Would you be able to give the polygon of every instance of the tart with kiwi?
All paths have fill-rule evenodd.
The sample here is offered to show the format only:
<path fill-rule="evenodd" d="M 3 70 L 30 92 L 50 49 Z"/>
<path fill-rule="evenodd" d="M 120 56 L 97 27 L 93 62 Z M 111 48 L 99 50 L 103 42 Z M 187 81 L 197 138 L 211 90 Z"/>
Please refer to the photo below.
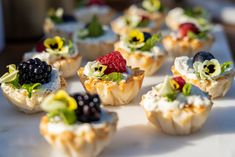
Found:
<path fill-rule="evenodd" d="M 26 60 L 32 58 L 38 58 L 46 62 L 51 65 L 59 71 L 63 77 L 67 78 L 75 75 L 80 66 L 82 58 L 75 44 L 70 40 L 66 40 L 66 39 L 59 36 L 56 36 L 52 38 L 48 38 L 44 39 L 37 43 L 35 49 L 30 52 L 25 53 L 23 59 Z"/>
<path fill-rule="evenodd" d="M 61 8 L 56 9 L 52 8 L 50 9 L 49 9 L 46 17 L 44 23 L 43 28 L 44 32 L 47 37 L 60 36 L 64 37 L 68 39 L 72 39 L 72 36 L 75 30 L 80 27 L 82 26 L 82 24 L 78 22 L 74 16 L 70 15 L 64 14 L 64 10 Z"/>
<path fill-rule="evenodd" d="M 204 8 L 196 6 L 197 7 L 185 8 L 186 9 L 178 7 L 171 10 L 168 13 L 165 20 L 168 27 L 173 30 L 178 30 L 180 25 L 184 23 L 192 23 L 196 25 L 200 28 L 207 28 L 211 27 L 210 18 L 209 14 L 208 13 Z"/>
<path fill-rule="evenodd" d="M 74 16 L 75 16 L 77 20 L 84 22 L 82 23 L 87 23 L 91 21 L 94 15 L 98 17 L 99 21 L 103 24 L 108 25 L 111 21 L 115 15 L 117 13 L 111 7 L 106 4 L 104 0 L 90 0 L 86 1 L 83 0 L 79 1 L 78 2 L 77 7 L 74 12 Z"/>
<path fill-rule="evenodd" d="M 33 59 L 30 59 L 26 61 L 22 62 L 17 66 L 13 64 L 7 66 L 8 72 L 3 75 L 0 79 L 1 87 L 3 94 L 17 109 L 26 113 L 33 113 L 41 111 L 40 104 L 47 95 L 60 89 L 66 87 L 66 83 L 63 77 L 60 76 L 60 73 L 45 62 L 37 58 Z"/>
<path fill-rule="evenodd" d="M 208 94 L 202 91 L 197 87 L 191 84 L 186 82 L 182 77 L 171 77 L 167 76 L 162 83 L 160 83 L 154 87 L 148 92 L 142 96 L 141 105 L 143 107 L 146 114 L 147 118 L 152 125 L 160 129 L 165 133 L 173 135 L 188 135 L 200 130 L 206 121 L 213 104 Z"/>
<path fill-rule="evenodd" d="M 130 30 L 134 29 L 138 29 L 145 32 L 153 33 L 157 31 L 158 30 L 156 22 L 149 18 L 149 17 L 142 15 L 137 15 L 139 14 L 132 15 L 126 14 L 121 16 L 120 16 L 111 22 L 111 26 L 113 31 L 117 34 L 119 35 L 123 35 L 127 34 Z"/>
<path fill-rule="evenodd" d="M 101 24 L 98 19 L 97 16 L 93 16 L 92 21 L 88 23 L 82 28 L 77 30 L 75 34 L 74 35 L 73 39 L 79 49 L 80 52 L 82 56 L 89 60 L 93 60 L 100 56 L 104 55 L 109 52 L 113 50 L 113 44 L 117 41 L 118 37 L 117 36 L 108 26 L 104 25 Z"/>
<path fill-rule="evenodd" d="M 103 105 L 113 105 L 111 106 L 125 105 L 132 101 L 137 95 L 141 87 L 144 76 L 144 71 L 137 68 L 133 68 L 126 66 L 126 61 L 117 50 L 107 54 L 96 59 L 95 61 L 89 62 L 83 67 L 78 70 L 78 75 L 83 86 L 88 93 L 93 94 L 98 94 L 100 97 Z"/>
<path fill-rule="evenodd" d="M 201 29 L 194 24 L 192 23 L 184 23 L 179 26 L 179 28 L 177 32 L 173 31 L 171 32 L 163 38 L 163 45 L 169 54 L 169 55 L 173 57 L 184 56 L 189 56 L 191 57 L 195 55 L 198 51 L 205 50 L 209 50 L 212 46 L 214 42 L 214 38 L 212 34 L 211 35 L 210 30 L 205 29 Z"/>
<path fill-rule="evenodd" d="M 180 76 L 182 77 L 188 82 L 198 87 L 203 91 L 208 93 L 212 98 L 224 97 L 231 87 L 233 82 L 235 73 L 232 64 L 232 62 L 227 61 L 229 62 L 220 63 L 211 53 L 203 51 L 196 53 L 196 55 L 192 58 L 190 58 L 186 56 L 178 57 L 175 59 L 174 64 L 171 68 L 172 73 L 176 76 Z"/>
<path fill-rule="evenodd" d="M 143 0 L 141 4 L 140 5 L 136 5 L 134 4 L 132 5 L 126 10 L 125 14 L 132 15 L 140 15 L 148 17 L 154 21 L 156 21 L 156 27 L 159 29 L 164 21 L 165 14 L 165 10 L 163 5 L 160 0 Z"/>
<path fill-rule="evenodd" d="M 63 154 L 70 157 L 94 157 L 98 155 L 108 144 L 111 138 L 116 131 L 117 124 L 118 118 L 116 113 L 107 111 L 100 107 L 101 103 L 98 95 L 91 95 L 87 93 L 84 94 L 78 93 L 71 95 L 62 90 L 61 90 L 53 94 L 51 94 L 45 98 L 41 105 L 42 108 L 47 114 L 41 119 L 40 128 L 41 135 L 47 140 L 47 142 Z"/>
<path fill-rule="evenodd" d="M 166 54 L 164 50 L 160 47 L 159 43 L 161 38 L 161 34 L 151 34 L 147 32 L 143 32 L 139 30 L 132 30 L 126 35 L 121 37 L 120 41 L 116 42 L 114 48 L 115 46 L 115 50 L 119 51 L 121 54 L 126 60 L 128 65 L 132 67 L 138 67 L 143 70 L 145 71 L 145 75 L 150 76 L 148 75 L 153 75 L 161 66 L 166 58 Z"/>

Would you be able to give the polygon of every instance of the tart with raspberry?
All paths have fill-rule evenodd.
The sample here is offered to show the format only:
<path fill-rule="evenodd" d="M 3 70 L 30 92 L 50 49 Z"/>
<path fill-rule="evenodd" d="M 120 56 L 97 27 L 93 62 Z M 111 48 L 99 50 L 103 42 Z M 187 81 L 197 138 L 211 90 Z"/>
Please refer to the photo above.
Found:
<path fill-rule="evenodd" d="M 98 94 L 100 97 L 103 105 L 110 105 L 115 106 L 128 104 L 130 102 L 135 98 L 139 91 L 141 87 L 144 76 L 144 71 L 137 68 L 126 67 L 126 61 L 121 55 L 119 51 L 114 51 L 104 56 L 99 57 L 94 61 L 87 63 L 84 68 L 79 69 L 78 73 L 80 80 L 84 87 L 87 92 L 91 94 Z"/>
<path fill-rule="evenodd" d="M 116 34 L 107 26 L 100 23 L 97 17 L 98 16 L 93 16 L 92 20 L 88 23 L 82 28 L 77 30 L 75 34 L 74 35 L 73 39 L 79 49 L 80 52 L 82 56 L 89 60 L 93 60 L 100 56 L 104 55 L 113 50 L 114 48 L 113 46 L 115 42 L 116 42 L 118 38 Z"/>
<path fill-rule="evenodd" d="M 177 32 L 172 32 L 168 35 L 166 35 L 163 39 L 163 45 L 168 52 L 172 57 L 185 56 L 189 56 L 191 57 L 195 55 L 198 51 L 205 50 L 209 50 L 214 42 L 214 38 L 210 31 L 208 30 L 199 29 L 195 24 L 191 23 L 184 23 L 179 26 L 179 28 Z"/>
<path fill-rule="evenodd" d="M 160 34 L 151 34 L 147 32 L 143 32 L 139 30 L 132 30 L 126 35 L 121 37 L 121 40 L 116 43 L 115 44 L 115 50 L 119 51 L 121 54 L 126 60 L 127 61 L 127 65 L 134 67 L 138 67 L 146 72 L 144 74 L 148 76 L 153 74 L 160 68 L 163 63 L 165 58 L 166 58 L 166 54 L 162 48 L 157 44 L 160 40 Z"/>
<path fill-rule="evenodd" d="M 137 15 L 139 14 L 133 15 L 125 14 L 127 15 L 120 16 L 111 22 L 111 26 L 114 32 L 119 35 L 124 35 L 128 33 L 129 33 L 130 30 L 134 29 L 138 29 L 145 32 L 153 33 L 157 31 L 158 30 L 156 22 L 149 18 L 149 17 L 142 15 Z"/>
<path fill-rule="evenodd" d="M 210 19 L 208 14 L 204 9 L 200 7 L 196 7 L 190 8 L 185 9 L 177 7 L 169 11 L 167 15 L 165 20 L 168 27 L 173 30 L 178 30 L 179 26 L 184 23 L 193 23 L 199 27 L 200 28 L 211 27 Z"/>
<path fill-rule="evenodd" d="M 117 124 L 118 120 L 117 114 L 113 112 L 106 111 L 100 107 L 100 100 L 98 95 L 83 94 L 77 93 L 71 96 L 64 91 L 59 91 L 46 97 L 41 105 L 42 109 L 48 114 L 41 118 L 40 129 L 41 134 L 47 141 L 51 145 L 59 151 L 67 156 L 72 157 L 94 157 L 98 155 L 104 148 L 109 143 L 110 139 L 116 131 Z"/>
<path fill-rule="evenodd" d="M 115 15 L 116 13 L 113 9 L 106 4 L 104 0 L 89 0 L 87 1 L 81 1 L 78 5 L 77 9 L 75 9 L 74 16 L 75 16 L 77 20 L 84 22 L 82 23 L 86 23 L 90 22 L 93 16 L 96 15 L 101 23 L 104 24 L 108 25 L 111 21 Z"/>
<path fill-rule="evenodd" d="M 162 4 L 160 0 L 143 0 L 141 5 L 135 5 L 135 4 L 130 6 L 125 13 L 125 14 L 132 15 L 138 15 L 145 16 L 154 21 L 156 21 L 156 27 L 159 29 L 164 21 L 165 14 L 165 10 L 163 5 Z"/>
<path fill-rule="evenodd" d="M 143 95 L 140 105 L 144 108 L 147 117 L 150 123 L 154 126 L 161 129 L 165 133 L 173 135 L 187 135 L 197 131 L 203 126 L 207 119 L 213 104 L 208 94 L 203 92 L 199 88 L 188 83 L 181 77 L 172 77 L 166 76 L 163 83 L 159 83 L 159 84 L 152 88 L 152 90 Z"/>
<path fill-rule="evenodd" d="M 75 44 L 71 41 L 61 37 L 57 36 L 54 37 L 45 39 L 37 43 L 36 48 L 31 52 L 26 52 L 23 59 L 26 60 L 32 58 L 38 58 L 46 62 L 51 65 L 59 71 L 63 77 L 67 78 L 75 75 L 80 66 L 82 58 Z"/>
<path fill-rule="evenodd" d="M 228 62 L 220 63 L 211 53 L 203 51 L 196 53 L 196 55 L 192 58 L 190 58 L 186 56 L 177 57 L 174 62 L 174 64 L 171 68 L 172 73 L 176 76 L 180 76 L 184 78 L 188 82 L 198 87 L 203 91 L 208 93 L 212 98 L 224 97 L 231 87 L 233 82 L 235 73 L 232 64 L 232 62 Z"/>
<path fill-rule="evenodd" d="M 67 39 L 72 39 L 72 36 L 75 30 L 83 25 L 79 23 L 74 16 L 64 14 L 64 12 L 62 8 L 57 8 L 59 9 L 49 9 L 47 15 L 47 16 L 45 19 L 43 27 L 45 35 L 49 37 L 58 36 L 56 35 L 64 37 Z"/>
<path fill-rule="evenodd" d="M 8 72 L 6 73 L 0 78 L 1 88 L 5 97 L 18 109 L 26 113 L 33 113 L 41 111 L 40 104 L 45 97 L 46 96 L 55 91 L 66 87 L 66 83 L 63 77 L 61 77 L 58 71 L 50 66 L 45 62 L 37 58 L 33 59 L 30 59 L 24 62 L 22 62 L 17 66 L 13 64 L 7 66 Z"/>

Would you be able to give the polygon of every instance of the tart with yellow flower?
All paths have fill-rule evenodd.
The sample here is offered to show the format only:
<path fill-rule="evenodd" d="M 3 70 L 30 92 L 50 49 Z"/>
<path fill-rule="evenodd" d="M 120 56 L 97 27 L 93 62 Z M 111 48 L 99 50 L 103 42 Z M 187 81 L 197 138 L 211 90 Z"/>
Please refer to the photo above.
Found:
<path fill-rule="evenodd" d="M 168 52 L 172 57 L 185 56 L 189 56 L 191 57 L 195 55 L 198 51 L 205 50 L 209 50 L 214 42 L 214 38 L 210 31 L 208 30 L 199 29 L 195 24 L 191 23 L 184 23 L 179 26 L 179 30 L 176 32 L 172 32 L 168 35 L 166 35 L 163 39 L 163 45 Z"/>
<path fill-rule="evenodd" d="M 104 55 L 109 52 L 113 50 L 113 45 L 117 40 L 117 35 L 107 26 L 101 24 L 98 20 L 96 16 L 94 16 L 92 20 L 92 21 L 85 25 L 85 27 L 78 30 L 76 32 L 74 35 L 74 41 L 77 45 L 82 56 L 90 60 L 93 60 L 100 56 Z"/>
<path fill-rule="evenodd" d="M 56 36 L 56 35 L 64 37 L 67 39 L 71 39 L 74 31 L 78 28 L 82 26 L 73 16 L 64 14 L 64 12 L 62 8 L 57 8 L 59 9 L 49 9 L 43 26 L 44 32 L 47 35 L 45 36 L 51 37 Z"/>
<path fill-rule="evenodd" d="M 117 124 L 118 120 L 117 114 L 113 112 L 106 111 L 100 107 L 101 103 L 98 95 L 94 95 L 77 93 L 72 95 L 71 96 L 62 90 L 57 92 L 46 97 L 40 107 L 48 114 L 41 118 L 40 129 L 41 134 L 47 141 L 51 145 L 67 156 L 72 157 L 94 157 L 98 155 L 104 148 L 109 142 L 112 136 L 116 131 Z"/>
<path fill-rule="evenodd" d="M 40 104 L 44 98 L 44 97 L 53 92 L 62 88 L 65 88 L 66 84 L 65 80 L 60 75 L 58 71 L 54 69 L 49 65 L 45 62 L 37 58 L 31 59 L 21 63 L 17 66 L 13 64 L 7 66 L 8 72 L 6 73 L 0 78 L 1 88 L 5 97 L 17 108 L 21 111 L 28 113 L 33 113 L 41 111 Z"/>
<path fill-rule="evenodd" d="M 25 53 L 24 57 L 24 61 L 30 58 L 38 58 L 46 62 L 51 65 L 55 68 L 58 69 L 62 76 L 66 78 L 69 77 L 74 76 L 79 68 L 81 63 L 82 58 L 77 49 L 76 44 L 73 43 L 69 40 L 65 40 L 65 39 L 58 36 L 53 37 L 55 38 L 48 38 L 44 40 L 39 42 L 36 46 L 35 50 L 32 52 Z"/>
<path fill-rule="evenodd" d="M 86 91 L 91 94 L 98 94 L 100 97 L 103 105 L 111 105 L 115 106 L 128 104 L 130 102 L 135 98 L 139 91 L 141 87 L 144 76 L 144 71 L 137 68 L 126 67 L 126 61 L 117 50 L 112 52 L 98 58 L 94 61 L 87 63 L 84 68 L 80 68 L 78 72 L 79 77 L 82 84 Z"/>
<path fill-rule="evenodd" d="M 165 18 L 164 11 L 165 10 L 160 0 L 143 0 L 141 5 L 139 6 L 135 5 L 131 5 L 126 12 L 126 14 L 131 15 L 140 15 L 145 16 L 157 22 L 154 24 L 158 25 L 155 27 L 160 28 L 161 26 L 161 25 L 164 21 L 164 16 Z"/>
<path fill-rule="evenodd" d="M 200 28 L 205 28 L 206 26 L 207 30 L 210 26 L 211 27 L 210 19 L 208 14 L 204 9 L 200 7 L 196 7 L 190 8 L 185 9 L 177 7 L 168 12 L 167 16 L 166 17 L 166 24 L 170 29 L 174 30 L 178 30 L 179 26 L 184 23 L 192 23 L 196 25 Z"/>
<path fill-rule="evenodd" d="M 154 126 L 161 129 L 165 133 L 173 135 L 187 135 L 197 131 L 203 126 L 207 119 L 213 104 L 210 98 L 210 96 L 202 91 L 197 87 L 185 82 L 185 80 L 181 77 L 172 77 L 166 76 L 163 83 L 160 83 L 154 87 L 142 97 L 141 105 L 144 109 L 147 117 L 150 123 Z"/>
<path fill-rule="evenodd" d="M 75 9 L 74 16 L 75 16 L 77 20 L 84 22 L 82 23 L 87 23 L 91 21 L 93 16 L 96 15 L 99 20 L 102 24 L 108 25 L 111 21 L 113 18 L 115 14 L 115 12 L 112 8 L 105 4 L 104 0 L 89 0 L 87 1 L 79 1 L 81 2 L 77 5 L 77 9 Z"/>
<path fill-rule="evenodd" d="M 138 30 L 131 30 L 127 36 L 122 36 L 121 40 L 116 43 L 115 44 L 115 50 L 119 51 L 121 54 L 126 60 L 128 65 L 132 67 L 138 67 L 143 70 L 145 71 L 145 75 L 151 75 L 155 73 L 161 66 L 164 61 L 166 54 L 163 49 L 159 46 L 157 46 L 157 45 L 160 40 L 160 35 L 158 34 L 152 34 Z"/>
<path fill-rule="evenodd" d="M 229 90 L 231 88 L 234 78 L 235 73 L 232 66 L 232 62 L 225 62 L 221 64 L 211 53 L 203 51 L 196 53 L 196 55 L 192 58 L 190 58 L 186 56 L 178 57 L 175 59 L 174 64 L 171 69 L 172 73 L 176 76 L 180 76 L 184 78 L 188 82 L 200 88 L 202 91 L 207 92 L 213 98 L 223 97 Z"/>
<path fill-rule="evenodd" d="M 157 31 L 158 30 L 156 22 L 149 18 L 149 17 L 142 15 L 135 14 L 137 15 L 131 15 L 127 14 L 122 16 L 121 16 L 117 18 L 111 22 L 111 26 L 114 32 L 120 35 L 124 35 L 128 33 L 130 30 L 134 29 L 138 29 L 145 32 L 153 33 Z"/>

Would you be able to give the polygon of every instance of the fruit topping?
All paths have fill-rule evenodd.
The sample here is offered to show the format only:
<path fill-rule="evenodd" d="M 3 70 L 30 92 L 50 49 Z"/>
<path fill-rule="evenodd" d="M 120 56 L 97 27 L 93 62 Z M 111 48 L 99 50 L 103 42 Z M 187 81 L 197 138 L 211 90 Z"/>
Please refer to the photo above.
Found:
<path fill-rule="evenodd" d="M 46 50 L 46 48 L 44 44 L 44 40 L 39 41 L 36 45 L 35 48 L 37 52 L 42 52 Z"/>
<path fill-rule="evenodd" d="M 197 61 L 198 62 L 204 62 L 206 60 L 216 59 L 215 58 L 210 52 L 202 51 L 201 51 L 197 53 L 193 58 L 193 63 Z"/>
<path fill-rule="evenodd" d="M 107 66 L 107 68 L 104 72 L 105 74 L 109 74 L 113 72 L 118 72 L 122 73 L 127 71 L 126 65 L 126 61 L 118 51 L 114 51 L 112 52 L 107 54 L 96 59 L 96 61 L 100 62 L 103 65 Z"/>
<path fill-rule="evenodd" d="M 65 14 L 62 16 L 63 22 L 76 22 L 77 21 L 75 17 L 71 15 L 65 15 Z"/>
<path fill-rule="evenodd" d="M 30 59 L 26 61 L 20 63 L 18 67 L 19 73 L 19 83 L 20 85 L 34 83 L 40 83 L 42 84 L 47 83 L 50 81 L 51 75 L 52 67 L 45 62 L 40 60 L 41 59 L 36 58 L 34 59 Z"/>
<path fill-rule="evenodd" d="M 152 35 L 151 34 L 147 32 L 143 32 L 144 34 L 144 39 L 145 43 L 148 39 L 150 39 Z"/>
<path fill-rule="evenodd" d="M 184 23 L 180 25 L 179 28 L 179 34 L 180 38 L 184 38 L 184 37 L 188 36 L 188 35 L 190 32 L 194 34 L 199 34 L 200 32 L 199 28 L 194 24 L 192 23 Z"/>
<path fill-rule="evenodd" d="M 97 6 L 105 5 L 105 4 L 104 0 L 89 0 L 88 4 L 89 6 L 94 5 L 99 5 Z"/>
<path fill-rule="evenodd" d="M 17 77 L 19 71 L 17 70 L 15 65 L 13 64 L 7 66 L 8 70 L 8 72 L 3 75 L 0 79 L 0 83 L 6 83 L 14 81 Z"/>
<path fill-rule="evenodd" d="M 170 84 L 172 88 L 178 90 L 182 91 L 183 88 L 186 82 L 185 81 L 182 77 L 178 76 L 177 77 L 173 77 L 170 81 Z"/>

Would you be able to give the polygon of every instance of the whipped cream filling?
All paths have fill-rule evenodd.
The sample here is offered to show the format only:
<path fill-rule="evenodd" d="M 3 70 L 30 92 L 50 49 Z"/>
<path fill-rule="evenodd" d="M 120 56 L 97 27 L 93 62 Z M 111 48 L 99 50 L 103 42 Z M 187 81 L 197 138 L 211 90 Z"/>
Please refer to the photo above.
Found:
<path fill-rule="evenodd" d="M 115 42 L 118 38 L 116 34 L 107 26 L 103 26 L 104 34 L 102 36 L 96 37 L 87 37 L 84 39 L 82 39 L 78 38 L 78 36 L 76 32 L 74 36 L 74 41 L 76 42 L 85 43 L 96 44 L 100 44 L 102 42 L 111 43 Z"/>
<path fill-rule="evenodd" d="M 102 118 L 98 121 L 93 122 L 89 123 L 82 123 L 78 121 L 74 124 L 72 125 L 68 125 L 62 122 L 59 117 L 57 117 L 55 118 L 55 122 L 49 122 L 48 125 L 47 130 L 48 128 L 48 132 L 55 134 L 59 134 L 65 132 L 65 131 L 69 131 L 79 135 L 79 134 L 83 132 L 89 131 L 93 128 L 92 127 L 98 128 L 102 127 L 107 123 L 111 123 L 113 121 L 113 117 L 110 115 L 104 110 L 102 110 L 101 117 Z"/>
<path fill-rule="evenodd" d="M 179 93 L 174 101 L 170 102 L 168 101 L 166 97 L 163 97 L 159 95 L 159 91 L 162 85 L 163 84 L 159 84 L 146 94 L 144 95 L 144 99 L 142 99 L 142 104 L 147 111 L 152 111 L 159 110 L 163 112 L 165 112 L 179 109 L 183 109 L 185 106 L 186 105 L 190 105 L 188 104 L 195 106 L 195 107 L 208 106 L 212 104 L 212 102 L 209 98 L 207 94 L 203 92 L 198 88 L 192 85 L 191 92 L 189 96 L 185 96 L 181 93 Z"/>
<path fill-rule="evenodd" d="M 180 56 L 182 57 L 177 57 L 174 62 L 174 66 L 175 68 L 180 74 L 185 76 L 190 79 L 194 79 L 195 80 L 200 79 L 196 74 L 194 69 L 193 66 L 193 59 L 186 56 Z M 225 70 L 226 71 L 217 76 L 212 79 L 215 79 L 225 75 L 229 73 L 233 70 L 233 68 L 229 68 Z M 199 80 L 202 81 L 204 80 Z"/>
<path fill-rule="evenodd" d="M 89 15 L 93 15 L 92 16 L 95 14 L 96 15 L 101 15 L 109 13 L 111 10 L 111 8 L 107 6 L 103 5 L 105 6 L 92 5 L 90 6 L 89 6 L 77 9 L 75 12 L 75 15 L 80 17 L 84 17 L 85 15 L 85 17 Z"/>
<path fill-rule="evenodd" d="M 83 25 L 78 23 L 79 22 L 64 22 L 66 23 L 56 24 L 55 27 L 58 31 L 59 30 L 69 33 L 72 33 L 76 31 L 77 29 L 82 28 Z"/>

